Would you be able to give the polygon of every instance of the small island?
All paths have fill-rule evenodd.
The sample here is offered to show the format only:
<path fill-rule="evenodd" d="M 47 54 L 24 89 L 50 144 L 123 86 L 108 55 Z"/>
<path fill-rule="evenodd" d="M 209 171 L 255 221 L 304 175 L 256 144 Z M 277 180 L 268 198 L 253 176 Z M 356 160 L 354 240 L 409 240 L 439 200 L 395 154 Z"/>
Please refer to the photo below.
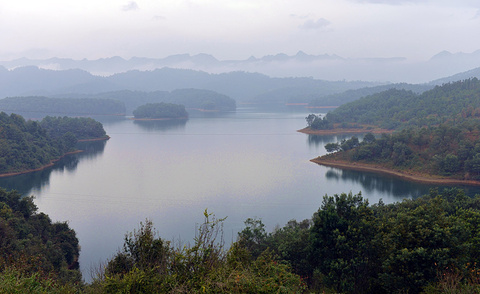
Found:
<path fill-rule="evenodd" d="M 159 103 L 149 103 L 140 106 L 135 110 L 133 112 L 135 120 L 164 120 L 179 119 L 184 120 L 188 119 L 188 114 L 186 110 L 184 105 L 161 102 Z"/>

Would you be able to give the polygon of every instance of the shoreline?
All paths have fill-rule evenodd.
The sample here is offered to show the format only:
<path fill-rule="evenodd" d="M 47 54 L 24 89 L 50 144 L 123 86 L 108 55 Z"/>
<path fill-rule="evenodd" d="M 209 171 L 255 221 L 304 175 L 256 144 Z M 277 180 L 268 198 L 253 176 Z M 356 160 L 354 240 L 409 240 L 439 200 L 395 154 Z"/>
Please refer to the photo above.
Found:
<path fill-rule="evenodd" d="M 56 162 L 57 162 L 63 158 L 68 155 L 76 154 L 84 152 L 84 150 L 76 150 L 74 151 L 68 152 L 59 157 L 59 158 L 51 160 L 50 163 L 35 169 L 31 169 L 17 172 L 2 173 L 0 174 L 0 178 L 1 178 L 20 175 L 34 172 L 41 171 L 50 167 L 54 166 Z M 108 140 L 111 138 L 108 136 L 100 138 L 86 139 L 78 140 L 78 142 L 82 142 L 99 141 Z"/>
<path fill-rule="evenodd" d="M 86 139 L 82 139 L 76 141 L 78 142 L 84 142 L 99 141 L 109 140 L 111 137 L 107 135 L 107 136 L 99 138 Z"/>
<path fill-rule="evenodd" d="M 378 128 L 369 129 L 357 128 L 344 129 L 340 128 L 336 128 L 325 130 L 313 130 L 308 127 L 296 131 L 298 132 L 310 135 L 326 135 L 345 134 L 366 133 L 381 134 L 385 133 L 386 134 L 390 134 L 394 132 L 393 130 L 382 129 Z"/>
<path fill-rule="evenodd" d="M 422 174 L 418 174 L 405 172 L 401 172 L 393 170 L 383 167 L 370 164 L 350 162 L 317 158 L 309 160 L 320 165 L 331 167 L 361 171 L 365 171 L 383 174 L 386 174 L 416 182 L 434 184 L 442 184 L 446 185 L 457 184 L 475 186 L 480 186 L 480 181 L 468 180 L 463 180 L 448 178 L 437 176 L 433 176 Z"/>
<path fill-rule="evenodd" d="M 31 169 L 17 172 L 13 172 L 0 174 L 0 178 L 14 176 L 25 174 L 33 172 L 41 171 L 48 168 L 53 166 L 53 165 L 64 157 L 68 155 L 80 153 L 85 151 L 81 150 L 76 150 L 74 151 L 68 152 L 56 159 L 51 160 L 50 163 L 43 166 L 35 169 Z"/>

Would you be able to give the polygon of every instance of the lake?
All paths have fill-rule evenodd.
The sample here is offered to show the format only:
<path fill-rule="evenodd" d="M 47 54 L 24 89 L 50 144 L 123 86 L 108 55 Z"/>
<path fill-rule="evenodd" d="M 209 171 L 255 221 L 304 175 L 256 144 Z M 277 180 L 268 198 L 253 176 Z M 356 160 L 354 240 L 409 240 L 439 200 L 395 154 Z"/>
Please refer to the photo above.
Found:
<path fill-rule="evenodd" d="M 76 232 L 81 244 L 80 265 L 86 281 L 91 281 L 90 270 L 98 267 L 122 247 L 125 234 L 139 228 L 139 223 L 151 219 L 161 238 L 183 245 L 191 241 L 206 209 L 219 218 L 228 217 L 224 222 L 224 238 L 227 245 L 235 240 L 237 232 L 243 229 L 246 218 L 260 218 L 269 232 L 293 219 L 300 221 L 311 217 L 321 204 L 323 196 L 346 192 L 361 193 L 373 204 L 382 199 L 386 204 L 425 194 L 434 186 L 409 182 L 390 176 L 325 167 L 309 162 L 312 158 L 325 153 L 324 145 L 351 136 L 310 136 L 295 131 L 306 126 L 306 111 L 269 112 L 241 106 L 236 112 L 220 114 L 204 113 L 183 122 L 165 121 L 135 121 L 122 118 L 100 119 L 111 139 L 107 141 L 83 143 L 78 146 L 86 152 L 65 157 L 53 167 L 36 173 L 0 179 L 0 186 L 17 190 L 26 195 L 34 195 L 39 211 L 47 213 L 54 221 L 67 221 Z M 468 194 L 479 193 L 478 188 L 468 188 Z"/>

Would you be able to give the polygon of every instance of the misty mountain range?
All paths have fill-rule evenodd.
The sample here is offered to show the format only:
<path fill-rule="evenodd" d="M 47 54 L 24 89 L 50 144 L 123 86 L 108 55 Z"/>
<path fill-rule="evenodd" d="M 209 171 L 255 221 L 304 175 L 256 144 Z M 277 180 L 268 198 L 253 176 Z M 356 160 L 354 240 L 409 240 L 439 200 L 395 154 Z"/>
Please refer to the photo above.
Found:
<path fill-rule="evenodd" d="M 461 72 L 467 71 L 480 66 L 480 49 L 472 53 L 452 53 L 445 51 L 439 53 L 426 61 L 412 61 L 402 57 L 382 58 L 345 58 L 334 54 L 312 55 L 300 51 L 294 55 L 283 54 L 269 55 L 259 58 L 253 57 L 243 60 L 220 60 L 209 54 L 180 54 L 168 56 L 164 58 L 153 58 L 133 57 L 127 60 L 117 56 L 113 57 L 94 60 L 77 60 L 65 58 L 55 58 L 36 60 L 24 58 L 8 61 L 0 61 L 0 65 L 8 69 L 29 66 L 36 66 L 43 69 L 60 70 L 81 69 L 97 76 L 108 76 L 133 70 L 150 71 L 166 67 L 180 69 L 189 69 L 217 74 L 238 71 L 263 74 L 273 77 L 309 77 L 331 81 L 342 80 L 354 80 L 402 83 L 424 83 Z"/>
<path fill-rule="evenodd" d="M 0 97 L 29 96 L 72 97 L 79 94 L 90 95 L 98 93 L 125 90 L 150 92 L 157 91 L 172 91 L 177 89 L 194 88 L 214 91 L 228 96 L 238 101 L 252 101 L 259 95 L 280 90 L 277 101 L 285 102 L 293 95 L 304 95 L 316 93 L 321 93 L 326 95 L 345 91 L 345 90 L 377 85 L 379 83 L 357 81 L 351 82 L 339 81 L 333 82 L 308 78 L 272 78 L 262 74 L 239 72 L 233 72 L 221 74 L 211 74 L 204 72 L 191 70 L 164 68 L 151 71 L 142 71 L 134 70 L 105 77 L 93 75 L 83 70 L 75 69 L 61 71 L 42 69 L 32 66 L 28 66 L 9 70 L 0 68 Z"/>
<path fill-rule="evenodd" d="M 239 102 L 267 103 L 308 102 L 320 98 L 320 105 L 329 101 L 322 98 L 336 94 L 355 89 L 371 88 L 357 93 L 347 92 L 347 100 L 387 87 L 391 83 L 376 81 L 368 81 L 366 72 L 364 79 L 352 80 L 328 80 L 309 77 L 271 77 L 265 74 L 242 71 L 233 71 L 222 73 L 210 73 L 205 71 L 165 67 L 157 68 L 163 65 L 188 64 L 200 65 L 257 63 L 258 64 L 281 64 L 294 63 L 312 67 L 318 62 L 347 62 L 343 58 L 333 55 L 313 56 L 300 52 L 294 56 L 279 54 L 258 59 L 253 57 L 245 61 L 220 61 L 209 55 L 203 54 L 192 56 L 187 54 L 171 56 L 163 59 L 135 58 L 128 60 L 117 57 L 95 60 L 78 60 L 54 58 L 46 60 L 36 60 L 22 59 L 6 62 L 0 62 L 0 85 L 0 98 L 16 96 L 44 96 L 65 98 L 70 97 L 85 97 L 100 93 L 119 91 L 124 90 L 150 92 L 159 91 L 170 91 L 189 88 L 215 91 L 228 96 Z M 454 81 L 480 76 L 480 50 L 470 54 L 454 54 L 443 52 L 433 57 L 429 62 L 438 66 L 442 64 L 456 64 L 450 68 L 461 68 L 470 64 L 470 69 L 462 72 L 458 71 L 421 85 L 417 90 L 421 91 L 450 81 Z M 366 64 L 388 65 L 394 63 L 404 63 L 405 59 L 372 59 L 362 61 Z M 94 75 L 94 71 L 117 71 L 119 72 L 108 76 Z M 156 68 L 152 70 L 130 69 L 146 67 Z M 472 69 L 478 60 L 479 66 Z M 327 104 L 337 105 L 331 102 Z"/>

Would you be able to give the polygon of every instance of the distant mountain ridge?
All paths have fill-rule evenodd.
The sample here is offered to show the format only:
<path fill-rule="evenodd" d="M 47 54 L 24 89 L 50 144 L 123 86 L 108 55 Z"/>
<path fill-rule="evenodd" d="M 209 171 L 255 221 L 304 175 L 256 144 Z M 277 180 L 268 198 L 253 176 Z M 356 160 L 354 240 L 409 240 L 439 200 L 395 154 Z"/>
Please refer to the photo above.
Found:
<path fill-rule="evenodd" d="M 241 103 L 246 102 L 260 104 L 308 103 L 314 99 L 321 98 L 321 104 L 338 105 L 378 91 L 404 84 L 401 88 L 409 87 L 418 88 L 418 93 L 431 87 L 453 81 L 468 79 L 474 77 L 480 78 L 480 67 L 442 77 L 414 87 L 404 83 L 398 83 L 392 87 L 392 83 L 380 82 L 370 82 L 359 80 L 354 81 L 340 80 L 334 81 L 318 79 L 311 77 L 271 77 L 265 74 L 242 71 L 233 71 L 222 73 L 210 73 L 198 70 L 173 68 L 165 67 L 152 70 L 132 70 L 108 76 L 94 75 L 83 69 L 56 70 L 41 68 L 34 66 L 24 66 L 10 69 L 0 66 L 0 98 L 16 96 L 80 97 L 87 95 L 125 90 L 150 92 L 159 91 L 171 91 L 188 88 L 213 91 L 230 97 Z M 307 60 L 311 58 L 326 58 L 333 62 L 339 57 L 333 56 L 311 56 L 299 51 L 296 56 L 279 55 L 268 57 L 272 60 L 289 60 L 293 58 Z M 106 67 L 112 66 L 126 60 L 119 57 L 99 60 Z M 167 57 L 172 62 L 188 59 L 188 54 Z M 455 54 L 445 52 L 434 58 L 440 60 L 451 59 Z M 341 94 L 343 98 L 331 95 L 367 87 L 371 89 Z M 207 61 L 213 57 L 207 55 L 197 55 L 197 59 Z M 145 62 L 151 59 L 141 59 Z M 306 64 L 310 64 L 309 60 L 304 62 Z M 377 89 L 371 87 L 383 86 Z M 82 60 L 87 63 L 92 61 Z"/>
<path fill-rule="evenodd" d="M 27 66 L 36 66 L 40 68 L 57 70 L 78 69 L 82 69 L 91 73 L 104 73 L 109 72 L 111 74 L 133 70 L 152 70 L 165 67 L 190 68 L 194 69 L 202 66 L 217 67 L 222 67 L 235 66 L 243 64 L 259 63 L 282 62 L 291 61 L 310 62 L 318 60 L 345 60 L 337 55 L 310 55 L 300 51 L 295 55 L 291 56 L 281 53 L 274 55 L 269 55 L 259 58 L 252 56 L 245 60 L 219 60 L 211 55 L 203 53 L 194 55 L 186 54 L 177 54 L 168 56 L 164 58 L 157 58 L 135 57 L 127 59 L 117 56 L 92 60 L 85 59 L 77 60 L 66 58 L 33 59 L 23 58 L 7 61 L 0 61 L 0 65 L 10 69 Z"/>
<path fill-rule="evenodd" d="M 333 82 L 308 78 L 272 78 L 262 74 L 241 72 L 233 72 L 218 74 L 212 74 L 200 71 L 181 69 L 164 68 L 151 71 L 144 71 L 134 70 L 105 77 L 93 75 L 83 70 L 76 69 L 68 70 L 49 70 L 28 66 L 9 70 L 0 67 L 0 98 L 11 96 L 65 96 L 69 94 L 82 94 L 89 95 L 98 93 L 124 90 L 152 92 L 157 91 L 172 91 L 178 89 L 192 88 L 214 91 L 228 96 L 238 101 L 245 101 L 254 102 L 256 97 L 261 94 L 269 91 L 281 89 L 301 88 L 306 93 L 322 93 L 326 95 L 341 92 L 350 89 L 378 85 L 379 83 L 356 81 L 352 82 L 342 81 Z M 280 97 L 277 102 L 285 102 L 289 97 Z"/>
<path fill-rule="evenodd" d="M 133 70 L 150 71 L 167 67 L 178 69 L 190 69 L 215 74 L 239 71 L 264 74 L 273 77 L 312 77 L 316 79 L 331 80 L 352 80 L 375 81 L 399 83 L 423 83 L 460 73 L 480 66 L 480 50 L 470 53 L 451 53 L 447 51 L 440 52 L 428 60 L 424 61 L 412 61 L 402 57 L 395 57 L 345 58 L 335 54 L 324 54 L 314 55 L 299 51 L 293 55 L 282 53 L 264 56 L 259 58 L 252 56 L 243 60 L 220 60 L 209 54 L 202 53 L 194 55 L 186 54 L 176 54 L 161 58 L 135 57 L 127 59 L 117 56 L 92 60 L 85 59 L 77 60 L 66 58 L 33 59 L 23 58 L 7 61 L 0 61 L 0 65 L 9 70 L 26 66 L 36 66 L 43 69 L 60 70 L 80 69 L 98 76 L 108 76 Z"/>

